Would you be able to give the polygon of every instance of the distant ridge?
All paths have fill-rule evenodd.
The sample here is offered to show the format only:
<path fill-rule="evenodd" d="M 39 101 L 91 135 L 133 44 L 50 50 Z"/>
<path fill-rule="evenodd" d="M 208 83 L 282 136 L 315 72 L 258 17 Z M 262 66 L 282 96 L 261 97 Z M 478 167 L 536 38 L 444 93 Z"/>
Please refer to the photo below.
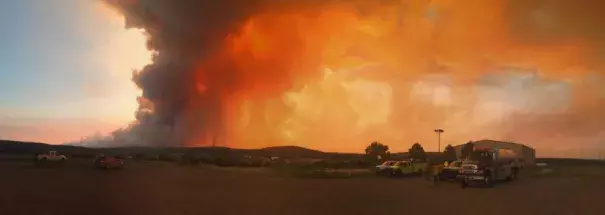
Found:
<path fill-rule="evenodd" d="M 68 145 L 53 145 L 44 143 L 32 142 L 26 142 L 7 140 L 0 140 L 0 153 L 22 154 L 35 153 L 46 152 L 44 151 L 54 150 L 67 151 L 77 153 L 84 153 L 92 151 L 92 149 L 84 147 Z"/>
<path fill-rule="evenodd" d="M 8 140 L 0 140 L 0 153 L 11 154 L 32 154 L 45 152 L 51 150 L 55 150 L 67 155 L 74 154 L 116 153 L 133 154 L 164 154 L 187 153 L 193 153 L 210 154 L 220 156 L 243 156 L 245 155 L 271 157 L 269 156 L 295 158 L 325 158 L 358 157 L 363 155 L 352 153 L 328 153 L 317 150 L 314 150 L 298 146 L 276 146 L 257 149 L 239 149 L 224 147 L 213 147 L 209 146 L 205 147 L 157 147 L 135 146 L 116 147 L 114 146 L 104 148 L 67 145 L 56 145 L 33 142 L 24 142 Z"/>
<path fill-rule="evenodd" d="M 278 154 L 282 156 L 289 157 L 301 157 L 301 155 L 304 155 L 304 157 L 323 157 L 327 153 L 320 151 L 306 148 L 298 146 L 273 146 L 271 147 L 267 147 L 259 149 L 257 150 L 270 154 Z"/>
<path fill-rule="evenodd" d="M 114 146 L 102 148 L 68 145 L 57 145 L 35 142 L 26 142 L 0 139 L 0 154 L 31 154 L 47 152 L 51 150 L 55 150 L 67 155 L 93 155 L 99 153 L 141 154 L 163 154 L 188 153 L 203 154 L 224 157 L 236 157 L 248 155 L 255 156 L 272 157 L 270 156 L 293 158 L 309 158 L 332 159 L 344 159 L 351 160 L 363 158 L 364 154 L 360 153 L 345 153 L 325 152 L 306 148 L 298 146 L 278 146 L 266 147 L 258 149 L 239 149 L 224 147 L 162 147 L 134 146 L 116 147 Z M 571 164 L 574 163 L 591 163 L 598 162 L 603 163 L 605 161 L 596 159 L 568 158 L 537 158 L 536 162 L 559 163 Z M 399 160 L 407 158 L 408 152 L 391 153 L 391 160 Z M 427 156 L 440 156 L 435 152 L 427 152 Z"/>

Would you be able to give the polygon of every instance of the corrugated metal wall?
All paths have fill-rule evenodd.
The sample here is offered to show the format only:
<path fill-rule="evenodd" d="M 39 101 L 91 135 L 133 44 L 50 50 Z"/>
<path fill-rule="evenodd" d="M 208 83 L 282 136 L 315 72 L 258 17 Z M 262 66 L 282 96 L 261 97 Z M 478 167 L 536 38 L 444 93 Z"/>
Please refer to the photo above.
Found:
<path fill-rule="evenodd" d="M 487 140 L 481 140 L 479 141 L 473 142 L 475 145 L 475 147 L 492 148 L 513 149 L 523 157 L 525 165 L 535 165 L 535 150 L 529 147 L 520 144 L 504 142 L 499 141 Z M 454 146 L 457 156 L 461 156 L 461 150 L 464 145 L 465 144 Z"/>

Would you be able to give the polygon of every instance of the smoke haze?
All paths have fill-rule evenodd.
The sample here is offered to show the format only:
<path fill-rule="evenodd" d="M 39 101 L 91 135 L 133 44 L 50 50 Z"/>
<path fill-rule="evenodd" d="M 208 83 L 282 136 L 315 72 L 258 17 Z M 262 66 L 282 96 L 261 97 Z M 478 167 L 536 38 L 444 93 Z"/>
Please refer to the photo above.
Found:
<path fill-rule="evenodd" d="M 193 146 L 216 144 L 242 148 L 251 148 L 278 145 L 297 145 L 329 151 L 360 152 L 371 140 L 380 140 L 396 151 L 404 151 L 415 142 L 421 142 L 427 150 L 436 151 L 436 137 L 432 130 L 439 127 L 445 130 L 442 144 L 458 144 L 484 138 L 516 141 L 536 148 L 540 156 L 590 156 L 590 150 L 603 150 L 605 137 L 605 15 L 598 8 L 605 8 L 604 2 L 584 0 L 569 1 L 543 0 L 472 0 L 462 3 L 451 0 L 366 1 L 322 0 L 305 1 L 251 0 L 209 1 L 184 0 L 176 1 L 150 0 L 102 0 L 125 16 L 126 28 L 142 28 L 148 36 L 148 48 L 154 52 L 153 63 L 134 73 L 133 81 L 143 92 L 136 115 L 137 121 L 112 135 L 116 144 L 181 145 Z M 577 155 L 564 154 L 568 149 L 583 149 Z"/>

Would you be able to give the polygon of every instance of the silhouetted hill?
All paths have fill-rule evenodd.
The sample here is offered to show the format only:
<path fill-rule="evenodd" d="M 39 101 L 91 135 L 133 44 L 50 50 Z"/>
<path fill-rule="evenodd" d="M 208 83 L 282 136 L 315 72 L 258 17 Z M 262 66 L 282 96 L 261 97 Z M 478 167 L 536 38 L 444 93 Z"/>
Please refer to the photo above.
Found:
<path fill-rule="evenodd" d="M 124 147 L 102 148 L 89 148 L 80 146 L 62 145 L 55 145 L 40 143 L 12 141 L 6 140 L 0 140 L 0 153 L 7 154 L 30 154 L 41 153 L 54 150 L 66 155 L 83 154 L 88 155 L 100 153 L 113 154 L 142 154 L 155 155 L 178 154 L 182 153 L 207 155 L 210 157 L 239 157 L 248 155 L 253 156 L 271 157 L 306 158 L 348 158 L 361 156 L 358 154 L 328 153 L 296 146 L 284 146 L 268 147 L 260 149 L 236 149 L 224 147 Z"/>
<path fill-rule="evenodd" d="M 25 142 L 6 140 L 0 140 L 0 154 L 29 154 L 42 153 L 54 150 L 69 156 L 79 156 L 84 157 L 93 156 L 98 153 L 117 154 L 128 154 L 133 155 L 137 154 L 154 155 L 180 154 L 182 153 L 204 155 L 208 157 L 240 157 L 248 155 L 250 156 L 296 158 L 313 158 L 333 160 L 354 160 L 363 159 L 364 155 L 360 153 L 340 153 L 324 152 L 297 146 L 281 146 L 269 147 L 258 149 L 236 149 L 224 147 L 125 147 L 103 148 L 89 148 L 80 146 L 62 145 L 55 145 L 33 142 Z M 546 158 L 537 158 L 536 162 L 543 162 L 551 164 L 570 164 L 574 165 L 595 164 L 603 164 L 605 161 L 598 160 L 584 159 Z M 407 158 L 408 152 L 401 152 L 399 153 L 392 153 L 391 160 L 399 160 Z M 428 157 L 433 158 L 439 158 L 441 154 L 434 152 L 427 152 Z"/>
<path fill-rule="evenodd" d="M 66 145 L 54 145 L 42 143 L 30 142 L 25 142 L 6 140 L 0 140 L 0 154 L 30 154 L 41 153 L 46 152 L 52 150 L 60 151 L 66 154 L 82 154 L 93 153 L 94 149 L 82 147 Z"/>
<path fill-rule="evenodd" d="M 89 148 L 81 146 L 61 145 L 53 145 L 41 143 L 12 141 L 8 140 L 0 140 L 0 153 L 21 154 L 31 154 L 45 152 L 51 150 L 55 150 L 67 155 L 74 154 L 93 154 L 98 153 L 121 154 L 153 154 L 157 155 L 164 154 L 178 154 L 182 153 L 199 154 L 203 154 L 222 157 L 238 157 L 247 155 L 254 156 L 270 157 L 305 158 L 336 159 L 348 160 L 361 159 L 364 155 L 360 153 L 338 153 L 324 152 L 297 146 L 277 146 L 258 149 L 236 149 L 224 147 L 129 147 L 95 148 Z M 391 159 L 395 160 L 399 160 L 407 158 L 408 152 L 391 153 Z M 440 153 L 431 152 L 427 152 L 428 157 L 438 157 Z"/>
<path fill-rule="evenodd" d="M 321 158 L 326 157 L 327 153 L 319 151 L 296 146 L 276 146 L 274 147 L 268 147 L 260 149 L 253 151 L 256 151 L 263 156 L 268 156 L 289 157 L 298 157 L 317 158 Z"/>

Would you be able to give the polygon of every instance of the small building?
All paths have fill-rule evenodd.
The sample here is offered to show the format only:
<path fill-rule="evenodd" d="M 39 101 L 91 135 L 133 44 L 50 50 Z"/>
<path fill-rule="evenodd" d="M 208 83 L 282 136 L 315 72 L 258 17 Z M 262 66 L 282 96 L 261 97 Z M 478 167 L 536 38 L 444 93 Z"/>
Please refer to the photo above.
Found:
<path fill-rule="evenodd" d="M 500 141 L 491 140 L 487 140 L 474 141 L 473 143 L 475 147 L 483 148 L 487 148 L 512 149 L 520 155 L 523 160 L 524 165 L 534 165 L 536 156 L 535 153 L 535 149 L 522 144 L 517 143 Z M 454 146 L 457 156 L 460 157 L 461 155 L 461 150 L 464 144 Z"/>

